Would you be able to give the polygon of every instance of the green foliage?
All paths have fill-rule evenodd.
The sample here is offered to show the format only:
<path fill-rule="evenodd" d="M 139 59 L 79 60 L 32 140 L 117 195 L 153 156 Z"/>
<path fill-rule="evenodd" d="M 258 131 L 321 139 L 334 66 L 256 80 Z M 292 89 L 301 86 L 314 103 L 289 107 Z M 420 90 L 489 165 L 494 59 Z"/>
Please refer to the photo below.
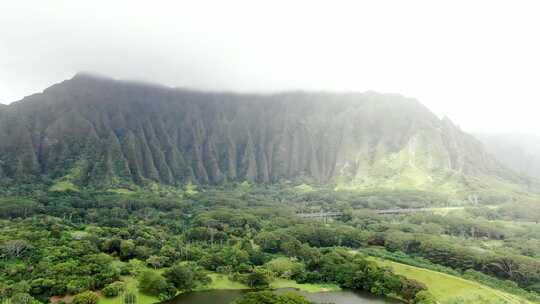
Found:
<path fill-rule="evenodd" d="M 310 302 L 303 297 L 297 294 L 291 293 L 284 294 L 280 295 L 273 293 L 269 291 L 260 291 L 258 292 L 252 292 L 247 294 L 240 299 L 235 301 L 234 304 L 310 304 Z"/>
<path fill-rule="evenodd" d="M 24 218 L 32 216 L 40 212 L 43 208 L 43 206 L 37 202 L 31 199 L 16 197 L 10 197 L 6 198 L 0 198 L 0 218 L 6 218 L 10 219 L 15 218 Z"/>
<path fill-rule="evenodd" d="M 265 268 L 273 272 L 276 276 L 288 279 L 296 277 L 304 272 L 304 267 L 303 263 L 295 261 L 289 258 L 282 257 L 276 258 L 270 261 L 265 264 Z"/>
<path fill-rule="evenodd" d="M 75 191 L 79 191 L 78 187 L 71 182 L 67 181 L 57 181 L 52 187 L 51 185 L 50 191 L 57 192 Z"/>
<path fill-rule="evenodd" d="M 256 268 L 253 271 L 246 275 L 245 282 L 249 287 L 253 288 L 258 289 L 268 288 L 271 280 L 268 274 L 264 269 Z"/>
<path fill-rule="evenodd" d="M 539 296 L 540 289 L 533 288 L 538 284 L 529 285 L 528 287 L 529 291 L 524 290 L 519 287 L 515 282 L 507 280 L 501 280 L 496 278 L 471 269 L 469 269 L 463 273 L 463 278 L 479 282 L 487 286 L 501 290 L 505 291 L 512 294 L 521 296 L 535 302 L 540 302 L 540 294 Z"/>
<path fill-rule="evenodd" d="M 183 191 L 151 193 L 141 191 L 125 195 L 109 192 L 34 192 L 26 198 L 14 218 L 7 207 L 0 223 L 0 230 L 9 232 L 0 235 L 0 291 L 11 298 L 15 291 L 43 300 L 54 295 L 75 294 L 88 290 L 102 290 L 103 295 L 117 295 L 115 284 L 121 277 L 143 302 L 169 299 L 179 292 L 209 288 L 207 273 L 213 271 L 223 274 L 224 286 L 263 288 L 305 283 L 328 285 L 364 290 L 379 295 L 389 295 L 412 301 L 423 292 L 423 286 L 371 261 L 358 254 L 351 254 L 352 250 L 394 261 L 464 277 L 527 299 L 536 300 L 539 281 L 537 252 L 540 230 L 535 223 L 508 222 L 496 207 L 453 208 L 401 215 L 378 215 L 375 210 L 360 209 L 372 203 L 378 208 L 385 205 L 375 201 L 376 191 L 363 195 L 313 186 L 312 191 L 295 192 L 287 185 L 261 187 L 256 184 L 245 187 L 233 184 L 225 187 L 199 187 L 198 192 L 188 196 Z M 347 216 L 325 222 L 299 218 L 294 212 L 313 210 L 343 211 Z M 394 204 L 403 193 L 402 206 L 414 206 L 413 198 L 422 194 L 394 192 L 395 197 L 387 193 Z M 438 205 L 438 201 L 428 195 L 419 205 Z M 139 280 L 139 292 L 130 285 L 136 276 Z M 37 206 L 32 212 L 24 213 L 24 206 Z M 9 198 L 7 206 L 16 205 L 17 199 Z"/>
<path fill-rule="evenodd" d="M 20 293 L 15 293 L 11 298 L 11 303 L 14 304 L 37 304 L 41 303 L 29 294 L 28 293 L 18 292 Z"/>
<path fill-rule="evenodd" d="M 197 287 L 209 284 L 211 282 L 211 278 L 205 274 L 199 269 L 192 265 L 176 264 L 170 268 L 165 271 L 163 275 L 167 280 L 168 283 L 173 285 L 177 289 L 182 292 L 187 291 L 191 291 Z"/>
<path fill-rule="evenodd" d="M 89 291 L 85 291 L 74 296 L 72 302 L 72 304 L 96 304 L 98 301 L 98 296 L 93 292 Z"/>
<path fill-rule="evenodd" d="M 120 293 L 124 292 L 125 288 L 125 283 L 121 282 L 113 282 L 105 287 L 102 291 L 102 294 L 107 297 L 115 297 L 119 295 Z"/>
<path fill-rule="evenodd" d="M 170 288 L 168 283 L 166 279 L 157 272 L 150 270 L 146 270 L 139 274 L 138 281 L 138 288 L 144 293 L 155 296 L 159 296 L 160 294 L 167 293 Z"/>
<path fill-rule="evenodd" d="M 437 302 L 434 296 L 427 291 L 423 290 L 423 291 L 418 292 L 415 297 L 413 303 L 416 304 L 437 304 Z"/>
<path fill-rule="evenodd" d="M 409 279 L 405 277 L 401 277 L 401 289 L 399 293 L 399 295 L 407 301 L 411 302 L 412 300 L 418 301 L 418 298 L 424 298 L 427 297 L 422 294 L 423 295 L 418 296 L 419 293 L 424 292 L 428 289 L 426 285 L 420 282 L 413 279 Z"/>

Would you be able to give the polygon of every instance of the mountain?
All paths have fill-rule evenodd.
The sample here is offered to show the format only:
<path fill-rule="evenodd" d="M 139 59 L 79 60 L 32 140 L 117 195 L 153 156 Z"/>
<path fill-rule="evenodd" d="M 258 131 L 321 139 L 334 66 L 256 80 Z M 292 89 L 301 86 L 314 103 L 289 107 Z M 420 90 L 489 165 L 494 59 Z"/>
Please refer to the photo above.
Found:
<path fill-rule="evenodd" d="M 473 135 L 483 142 L 487 150 L 491 153 L 505 165 L 519 173 L 535 178 L 540 178 L 540 137 L 535 135 L 527 134 L 508 133 L 506 134 L 475 134 Z"/>
<path fill-rule="evenodd" d="M 292 180 L 338 184 L 357 187 L 408 187 L 454 191 L 464 191 L 474 188 L 477 181 L 490 180 L 519 183 L 521 178 L 497 162 L 475 138 L 463 132 L 448 119 L 440 119 L 417 101 L 397 95 L 369 93 L 352 93 L 290 92 L 266 95 L 204 92 L 133 82 L 120 81 L 86 74 L 78 74 L 72 78 L 0 109 L 0 176 L 6 184 L 30 178 L 38 178 L 77 187 L 118 188 L 136 184 L 158 183 L 172 185 L 189 181 L 204 184 L 217 184 L 229 181 L 246 181 L 264 183 Z"/>

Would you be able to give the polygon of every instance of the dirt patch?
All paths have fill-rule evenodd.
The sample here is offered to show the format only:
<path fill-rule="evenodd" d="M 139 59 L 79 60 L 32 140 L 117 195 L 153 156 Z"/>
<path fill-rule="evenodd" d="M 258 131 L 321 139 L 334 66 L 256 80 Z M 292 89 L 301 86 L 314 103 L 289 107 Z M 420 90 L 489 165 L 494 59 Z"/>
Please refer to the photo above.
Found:
<path fill-rule="evenodd" d="M 49 299 L 52 304 L 56 304 L 62 301 L 63 302 L 68 303 L 68 304 L 72 302 L 73 298 L 73 295 L 66 295 L 64 296 L 54 296 L 49 298 Z"/>

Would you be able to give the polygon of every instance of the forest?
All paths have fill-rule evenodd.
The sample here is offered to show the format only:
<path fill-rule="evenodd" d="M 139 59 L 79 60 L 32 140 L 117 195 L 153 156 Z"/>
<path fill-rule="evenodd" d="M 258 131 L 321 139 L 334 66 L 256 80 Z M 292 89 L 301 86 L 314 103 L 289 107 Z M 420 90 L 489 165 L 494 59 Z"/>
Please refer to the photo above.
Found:
<path fill-rule="evenodd" d="M 537 224 L 540 214 L 534 207 L 523 213 L 515 202 L 453 206 L 431 193 L 380 190 L 357 193 L 303 185 L 255 185 L 247 183 L 205 187 L 190 184 L 181 190 L 142 191 L 121 193 L 108 191 L 51 191 L 35 188 L 22 194 L 6 188 L 0 206 L 0 296 L 13 304 L 60 302 L 80 304 L 111 303 L 149 303 L 169 300 L 182 293 L 213 288 L 221 281 L 254 289 L 237 303 L 302 303 L 307 300 L 297 295 L 267 293 L 280 283 L 285 282 L 351 290 L 360 290 L 410 303 L 436 303 L 437 299 L 425 283 L 396 272 L 381 261 L 395 262 L 431 270 L 479 283 L 532 303 L 540 302 L 540 228 Z M 339 211 L 343 215 L 334 219 L 304 219 L 299 212 Z M 380 214 L 376 212 L 396 205 L 402 208 L 422 208 L 422 212 L 398 214 Z M 442 303 L 474 303 L 456 297 Z"/>

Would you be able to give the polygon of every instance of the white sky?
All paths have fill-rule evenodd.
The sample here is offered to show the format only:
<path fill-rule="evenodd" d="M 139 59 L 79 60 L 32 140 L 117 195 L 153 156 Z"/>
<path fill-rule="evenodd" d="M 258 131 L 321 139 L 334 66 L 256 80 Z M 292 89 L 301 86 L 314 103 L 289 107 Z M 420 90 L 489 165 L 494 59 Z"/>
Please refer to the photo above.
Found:
<path fill-rule="evenodd" d="M 71 77 L 78 71 L 91 71 L 119 78 L 145 80 L 169 85 L 205 89 L 247 91 L 273 91 L 293 89 L 342 91 L 374 91 L 399 93 L 419 100 L 440 116 L 447 115 L 467 131 L 540 133 L 540 39 L 540 1 L 482 1 L 478 0 L 374 1 L 234 1 L 114 1 L 43 1 L 0 0 L 0 102 L 8 103 L 44 89 L 52 84 Z"/>

